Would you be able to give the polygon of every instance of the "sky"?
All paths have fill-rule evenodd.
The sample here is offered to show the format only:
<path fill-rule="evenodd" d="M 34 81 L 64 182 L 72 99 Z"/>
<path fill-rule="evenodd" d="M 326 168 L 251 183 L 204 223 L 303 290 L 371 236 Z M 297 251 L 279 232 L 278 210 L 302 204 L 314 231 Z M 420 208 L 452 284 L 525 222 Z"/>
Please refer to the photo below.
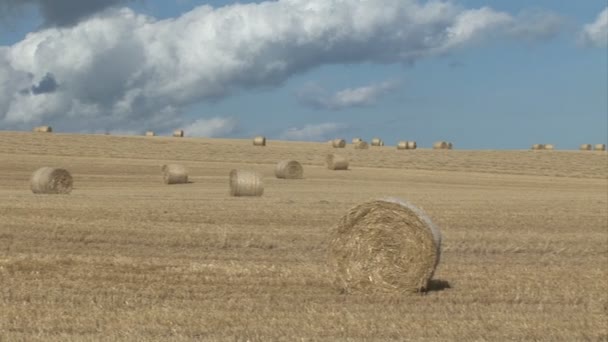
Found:
<path fill-rule="evenodd" d="M 390 145 L 402 140 L 413 140 L 423 147 L 443 139 L 462 149 L 526 149 L 534 143 L 554 143 L 558 148 L 572 149 L 583 143 L 607 143 L 608 135 L 608 7 L 605 0 L 568 1 L 478 0 L 431 1 L 399 0 L 280 0 L 276 1 L 182 0 L 0 0 L 0 130 L 28 130 L 37 125 L 50 125 L 58 132 L 141 134 L 150 129 L 165 135 L 180 127 L 189 136 L 247 138 L 261 134 L 270 139 L 320 141 L 341 137 L 381 138 Z"/>

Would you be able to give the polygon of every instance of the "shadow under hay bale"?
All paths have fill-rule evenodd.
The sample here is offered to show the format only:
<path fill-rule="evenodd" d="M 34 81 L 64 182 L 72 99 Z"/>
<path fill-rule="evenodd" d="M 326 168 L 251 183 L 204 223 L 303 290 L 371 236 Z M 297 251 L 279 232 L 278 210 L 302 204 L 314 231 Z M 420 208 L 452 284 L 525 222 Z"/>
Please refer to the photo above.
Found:
<path fill-rule="evenodd" d="M 275 168 L 275 177 L 282 179 L 303 179 L 303 169 L 302 165 L 298 162 L 294 160 L 283 160 L 278 163 Z"/>
<path fill-rule="evenodd" d="M 70 173 L 66 169 L 47 167 L 42 167 L 34 172 L 31 177 L 30 182 L 31 191 L 36 194 L 68 194 L 72 191 L 73 185 L 73 179 Z"/>
<path fill-rule="evenodd" d="M 349 166 L 349 161 L 346 157 L 338 155 L 332 154 L 328 154 L 326 158 L 326 165 L 329 170 L 347 170 Z"/>
<path fill-rule="evenodd" d="M 333 139 L 331 145 L 335 148 L 344 148 L 346 145 L 346 141 L 343 139 Z"/>
<path fill-rule="evenodd" d="M 254 171 L 240 170 L 232 169 L 229 175 L 230 189 L 230 195 L 238 197 L 243 196 L 262 196 L 264 192 L 264 188 L 262 176 L 258 173 Z"/>
<path fill-rule="evenodd" d="M 256 146 L 266 146 L 266 137 L 262 136 L 255 136 L 253 140 L 253 145 Z"/>
<path fill-rule="evenodd" d="M 422 210 L 409 203 L 396 199 L 384 199 L 364 203 L 351 209 L 332 230 L 329 248 L 329 265 L 335 277 L 335 285 L 347 293 L 359 292 L 366 293 L 410 293 L 423 291 L 429 289 L 429 283 L 439 262 L 441 250 L 441 233 Z"/>
<path fill-rule="evenodd" d="M 161 166 L 161 170 L 163 174 L 163 179 L 164 183 L 169 185 L 172 184 L 183 184 L 188 183 L 188 174 L 187 170 L 184 166 L 177 164 L 168 164 Z"/>

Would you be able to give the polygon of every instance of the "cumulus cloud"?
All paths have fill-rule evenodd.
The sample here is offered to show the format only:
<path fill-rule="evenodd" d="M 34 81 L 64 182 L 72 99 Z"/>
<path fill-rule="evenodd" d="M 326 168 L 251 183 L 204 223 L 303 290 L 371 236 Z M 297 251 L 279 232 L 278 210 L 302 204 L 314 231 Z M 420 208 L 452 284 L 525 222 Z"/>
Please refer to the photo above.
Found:
<path fill-rule="evenodd" d="M 608 6 L 602 11 L 601 11 L 594 22 L 584 25 L 583 29 L 581 33 L 581 41 L 585 46 L 604 48 L 608 46 Z"/>
<path fill-rule="evenodd" d="M 566 20 L 558 14 L 540 10 L 527 10 L 519 14 L 515 19 L 514 23 L 508 31 L 508 33 L 516 38 L 532 42 L 543 41 L 551 39 L 558 35 L 565 26 Z"/>
<path fill-rule="evenodd" d="M 296 127 L 290 128 L 283 132 L 280 136 L 281 139 L 303 141 L 325 141 L 334 138 L 336 134 L 348 127 L 348 125 L 341 123 L 322 123 L 320 124 L 309 124 L 299 128 Z"/>
<path fill-rule="evenodd" d="M 383 95 L 397 88 L 399 83 L 395 81 L 385 81 L 380 83 L 354 88 L 348 88 L 332 94 L 325 89 L 318 85 L 313 83 L 308 84 L 296 93 L 297 100 L 304 105 L 319 109 L 339 110 L 356 107 L 368 106 L 373 104 Z"/>
<path fill-rule="evenodd" d="M 184 128 L 185 133 L 187 136 L 204 137 L 216 137 L 225 136 L 235 132 L 237 130 L 238 124 L 237 120 L 233 118 L 214 117 L 209 119 L 199 119 L 193 122 Z"/>
<path fill-rule="evenodd" d="M 162 20 L 139 14 L 130 9 L 108 9 L 82 20 L 70 27 L 50 27 L 27 35 L 25 39 L 10 47 L 0 47 L 0 126 L 19 129 L 43 122 L 73 130 L 87 131 L 92 127 L 134 129 L 143 125 L 151 129 L 162 131 L 189 123 L 180 118 L 184 107 L 202 101 L 215 100 L 245 89 L 277 86 L 293 75 L 326 64 L 355 63 L 397 63 L 410 64 L 420 59 L 445 54 L 473 43 L 507 34 L 518 23 L 511 15 L 488 8 L 464 9 L 451 2 L 433 1 L 423 4 L 413 0 L 280 0 L 249 4 L 236 4 L 218 8 L 203 5 L 177 18 Z M 22 91 L 43 85 L 48 74 L 58 86 L 51 91 L 35 93 Z M 356 90 L 339 95 L 347 102 L 359 96 Z M 116 1 L 99 1 L 103 8 Z"/>

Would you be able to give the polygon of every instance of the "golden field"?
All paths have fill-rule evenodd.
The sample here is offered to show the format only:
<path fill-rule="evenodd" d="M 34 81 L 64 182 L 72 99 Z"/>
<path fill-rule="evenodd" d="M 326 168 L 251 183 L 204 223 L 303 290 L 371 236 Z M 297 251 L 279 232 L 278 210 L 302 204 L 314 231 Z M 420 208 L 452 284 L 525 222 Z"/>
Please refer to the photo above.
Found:
<path fill-rule="evenodd" d="M 558 151 L 447 151 L 423 149 L 403 151 L 387 146 L 355 151 L 350 144 L 344 149 L 334 149 L 323 143 L 277 142 L 270 140 L 267 147 L 256 147 L 248 140 L 0 132 L 0 341 L 490 341 L 513 340 L 550 341 L 608 341 L 608 155 L 604 152 Z M 333 286 L 327 264 L 328 232 L 348 209 L 367 200 L 388 196 L 402 197 L 425 209 L 443 233 L 443 254 L 429 293 L 408 296 L 372 295 L 345 295 Z M 69 195 L 33 195 L 29 188 L 29 176 L 40 166 L 64 167 L 74 176 L 74 191 Z M 234 168 L 260 171 L 265 177 L 265 194 L 259 198 L 229 197 L 228 172 Z M 161 164 L 180 163 L 189 168 L 191 184 L 169 185 L 162 184 Z M 274 164 L 286 158 L 299 160 L 305 168 L 304 180 L 274 179 Z M 324 168 L 325 155 L 331 152 L 347 154 L 351 160 L 350 171 L 331 171 Z"/>

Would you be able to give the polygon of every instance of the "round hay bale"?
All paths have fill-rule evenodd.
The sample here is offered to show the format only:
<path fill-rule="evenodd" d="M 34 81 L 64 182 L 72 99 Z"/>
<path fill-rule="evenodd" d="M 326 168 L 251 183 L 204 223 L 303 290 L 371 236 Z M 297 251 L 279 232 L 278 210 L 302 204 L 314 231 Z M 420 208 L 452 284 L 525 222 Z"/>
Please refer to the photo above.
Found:
<path fill-rule="evenodd" d="M 283 160 L 278 163 L 275 168 L 275 177 L 283 179 L 303 179 L 303 169 L 302 165 L 298 162 L 294 160 Z"/>
<path fill-rule="evenodd" d="M 347 170 L 349 165 L 349 161 L 346 157 L 338 155 L 332 154 L 328 154 L 326 158 L 326 164 L 328 169 L 333 170 Z"/>
<path fill-rule="evenodd" d="M 596 144 L 594 147 L 595 150 L 598 151 L 606 151 L 606 144 Z"/>
<path fill-rule="evenodd" d="M 433 149 L 449 149 L 450 147 L 449 143 L 445 141 L 438 141 L 433 144 Z"/>
<path fill-rule="evenodd" d="M 331 231 L 331 239 L 329 247 L 329 263 L 335 278 L 335 284 L 345 292 L 355 292 L 372 293 L 376 292 L 399 293 L 407 293 L 425 291 L 440 259 L 441 247 L 441 233 L 424 211 L 409 203 L 396 199 L 384 199 L 367 202 L 352 208 Z"/>
<path fill-rule="evenodd" d="M 352 141 L 353 144 L 355 144 L 359 142 L 364 141 L 362 139 L 357 137 L 358 138 L 353 138 Z"/>
<path fill-rule="evenodd" d="M 542 150 L 544 149 L 544 145 L 542 144 L 533 144 L 531 148 L 533 150 Z"/>
<path fill-rule="evenodd" d="M 407 142 L 408 148 L 409 149 L 417 149 L 417 143 L 414 141 L 409 141 Z"/>
<path fill-rule="evenodd" d="M 266 146 L 266 137 L 262 136 L 255 136 L 253 140 L 253 145 L 256 146 Z"/>
<path fill-rule="evenodd" d="M 384 146 L 384 141 L 383 143 L 382 139 L 378 138 L 373 138 L 371 141 L 371 146 Z"/>
<path fill-rule="evenodd" d="M 346 141 L 343 139 L 337 138 L 339 139 L 334 139 L 332 142 L 332 147 L 337 148 L 345 148 L 346 144 Z"/>
<path fill-rule="evenodd" d="M 230 196 L 262 196 L 264 189 L 262 177 L 258 172 L 244 170 L 240 170 L 232 169 L 229 174 L 230 186 Z"/>
<path fill-rule="evenodd" d="M 177 164 L 167 164 L 160 167 L 163 174 L 163 180 L 165 184 L 183 184 L 188 183 L 188 173 L 186 168 L 181 165 Z"/>
<path fill-rule="evenodd" d="M 400 141 L 399 143 L 398 141 L 397 148 L 399 150 L 404 150 L 409 149 L 409 146 L 407 141 Z"/>
<path fill-rule="evenodd" d="M 584 151 L 591 151 L 593 148 L 594 147 L 590 144 L 581 144 L 579 148 L 579 150 Z"/>
<path fill-rule="evenodd" d="M 448 142 L 448 149 L 451 149 L 449 150 L 453 149 L 453 145 L 452 142 Z"/>
<path fill-rule="evenodd" d="M 542 149 L 547 150 L 554 150 L 555 148 L 556 147 L 552 144 L 544 144 L 544 148 Z"/>
<path fill-rule="evenodd" d="M 155 136 L 155 132 L 151 131 L 147 131 L 145 134 L 145 136 L 150 137 L 151 137 Z"/>
<path fill-rule="evenodd" d="M 38 126 L 33 129 L 34 132 L 49 133 L 53 132 L 52 131 L 52 127 L 50 126 Z"/>
<path fill-rule="evenodd" d="M 184 137 L 184 131 L 182 130 L 174 130 L 173 135 L 173 137 Z"/>
<path fill-rule="evenodd" d="M 356 143 L 354 143 L 354 148 L 357 149 L 368 149 L 369 147 L 368 143 L 364 141 L 360 141 Z"/>
<path fill-rule="evenodd" d="M 30 180 L 31 191 L 36 194 L 68 194 L 72 191 L 73 185 L 73 179 L 70 173 L 66 169 L 47 167 L 42 167 L 33 173 Z"/>

